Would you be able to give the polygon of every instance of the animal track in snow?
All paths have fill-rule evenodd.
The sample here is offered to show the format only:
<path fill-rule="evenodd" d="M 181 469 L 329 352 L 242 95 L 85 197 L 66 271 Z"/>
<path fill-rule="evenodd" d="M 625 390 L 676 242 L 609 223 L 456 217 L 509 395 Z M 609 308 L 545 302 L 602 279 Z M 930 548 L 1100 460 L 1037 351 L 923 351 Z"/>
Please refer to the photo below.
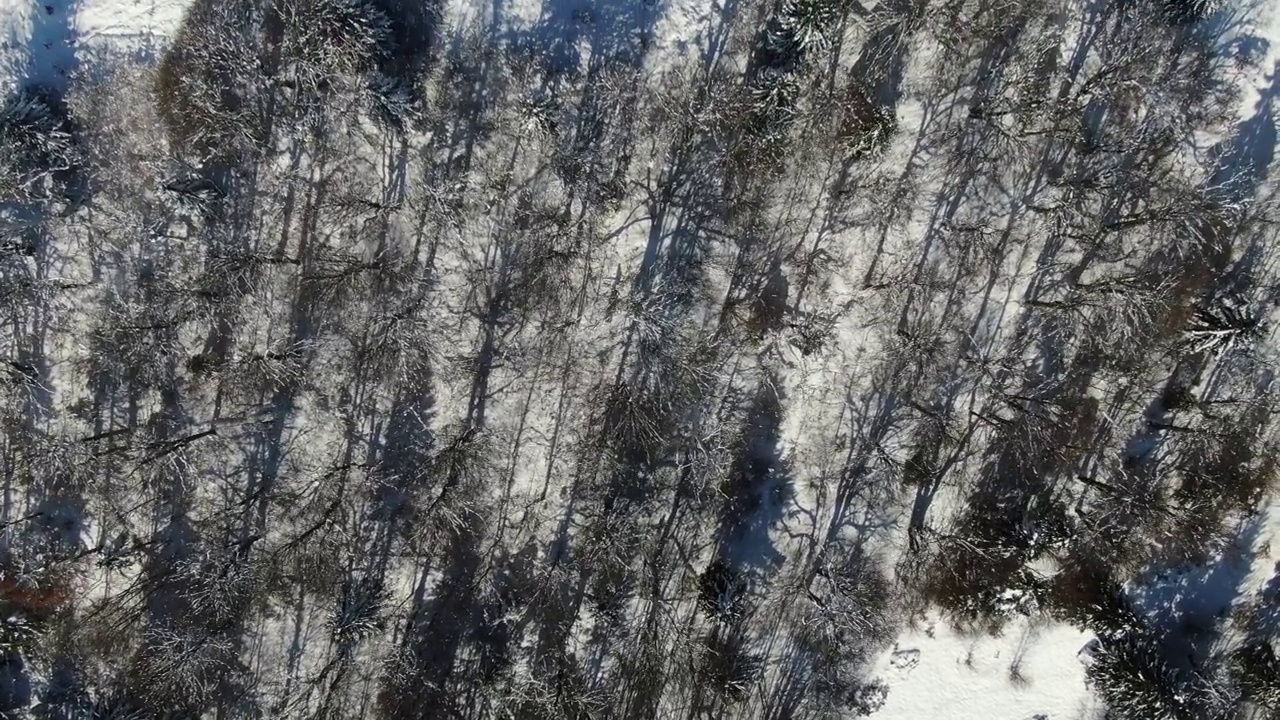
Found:
<path fill-rule="evenodd" d="M 895 668 L 904 672 L 909 671 L 918 665 L 920 660 L 920 651 L 917 649 L 905 649 L 903 650 L 895 650 L 892 654 L 890 664 Z"/>

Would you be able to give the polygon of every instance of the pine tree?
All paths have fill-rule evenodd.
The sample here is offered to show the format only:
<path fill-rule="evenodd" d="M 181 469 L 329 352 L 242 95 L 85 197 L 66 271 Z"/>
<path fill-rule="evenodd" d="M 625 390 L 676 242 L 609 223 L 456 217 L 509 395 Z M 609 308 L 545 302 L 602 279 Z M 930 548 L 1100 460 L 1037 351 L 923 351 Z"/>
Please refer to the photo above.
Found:
<path fill-rule="evenodd" d="M 1244 698 L 1254 704 L 1273 712 L 1280 712 L 1280 662 L 1271 643 L 1261 639 L 1252 639 L 1232 652 L 1229 670 L 1232 679 Z"/>
<path fill-rule="evenodd" d="M 1101 646 L 1086 671 L 1087 681 L 1108 705 L 1110 716 L 1121 720 L 1194 720 L 1185 689 L 1181 686 L 1176 672 L 1161 656 L 1157 643 L 1144 634 L 1127 633 L 1120 636 L 1102 639 Z"/>

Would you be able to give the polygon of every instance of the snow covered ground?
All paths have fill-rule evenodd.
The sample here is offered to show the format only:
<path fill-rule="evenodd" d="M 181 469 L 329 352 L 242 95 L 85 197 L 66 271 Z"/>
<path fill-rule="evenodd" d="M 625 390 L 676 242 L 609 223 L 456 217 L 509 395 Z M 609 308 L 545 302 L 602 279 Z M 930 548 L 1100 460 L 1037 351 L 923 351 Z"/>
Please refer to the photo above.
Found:
<path fill-rule="evenodd" d="M 77 58 L 83 56 L 86 44 L 109 43 L 114 51 L 153 52 L 163 44 L 165 38 L 176 32 L 187 4 L 186 0 L 3 0 L 0 4 L 0 67 L 4 67 L 4 81 L 11 83 L 20 78 L 58 87 L 65 85 L 67 74 L 76 70 Z"/>
<path fill-rule="evenodd" d="M 1089 640 L 1088 635 L 1069 627 L 1021 620 L 1009 626 L 1001 637 L 959 634 L 941 622 L 929 621 L 900 635 L 895 646 L 881 660 L 876 670 L 891 689 L 882 709 L 872 717 L 893 720 L 932 718 L 940 720 L 1091 720 L 1097 716 L 1096 700 L 1084 690 L 1084 666 L 1077 655 Z"/>

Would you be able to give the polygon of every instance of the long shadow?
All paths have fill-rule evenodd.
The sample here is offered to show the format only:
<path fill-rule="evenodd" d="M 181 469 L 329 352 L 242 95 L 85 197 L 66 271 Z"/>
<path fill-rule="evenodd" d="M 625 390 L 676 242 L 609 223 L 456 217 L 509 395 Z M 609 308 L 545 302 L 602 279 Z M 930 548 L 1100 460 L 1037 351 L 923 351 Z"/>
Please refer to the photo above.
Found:
<path fill-rule="evenodd" d="M 1266 519 L 1265 513 L 1259 513 L 1249 520 L 1240 534 L 1233 538 L 1229 547 L 1205 564 L 1193 566 L 1165 567 L 1157 565 L 1147 569 L 1135 579 L 1128 594 L 1137 610 L 1149 617 L 1153 627 L 1162 634 L 1165 653 L 1173 662 L 1188 658 L 1196 666 L 1203 665 L 1226 629 L 1226 620 L 1234 603 L 1240 596 L 1251 569 L 1254 548 Z"/>
<path fill-rule="evenodd" d="M 75 44 L 76 39 L 75 16 L 80 4 L 79 0 L 41 0 L 32 7 L 31 37 L 27 49 L 28 60 L 22 80 L 24 84 L 45 87 L 54 91 L 60 96 L 66 92 L 70 78 L 76 71 L 79 65 Z"/>
<path fill-rule="evenodd" d="M 1268 182 L 1275 159 L 1280 125 L 1274 106 L 1280 95 L 1280 62 L 1276 62 L 1268 76 L 1269 85 L 1259 91 L 1253 115 L 1238 124 L 1235 131 L 1235 141 L 1224 148 L 1215 148 L 1217 170 L 1210 181 L 1211 185 L 1221 190 L 1229 202 L 1245 202 L 1256 201 L 1259 192 Z M 1257 280 L 1255 275 L 1267 258 L 1269 244 L 1265 238 L 1265 233 L 1258 232 L 1253 235 L 1237 261 L 1233 263 L 1220 282 L 1222 293 L 1227 296 L 1251 297 L 1250 285 Z"/>
<path fill-rule="evenodd" d="M 1033 309 L 1020 314 L 1013 335 L 1018 347 L 1038 323 L 1040 327 L 1038 369 L 1023 381 L 1023 389 L 1018 392 L 1025 396 L 1037 396 L 1069 375 L 1080 377 L 1081 370 L 1087 375 L 1089 371 L 1083 367 L 1070 370 L 1062 365 L 1064 337 L 1057 325 L 1051 322 L 1052 318 Z M 1087 9 L 1082 21 L 1082 32 L 1057 92 L 1057 103 L 1061 103 L 1071 95 L 1076 79 L 1083 68 L 1085 60 L 1098 41 L 1111 14 L 1107 8 L 1095 5 Z M 1022 191 L 1024 197 L 1033 197 L 1052 177 L 1061 173 L 1061 166 L 1067 156 L 1058 157 L 1058 142 L 1046 144 L 1042 163 Z M 1023 296 L 1034 305 L 1039 297 L 1053 288 L 1044 281 L 1049 275 L 1037 271 Z M 1048 268 L 1062 248 L 1062 243 L 1050 241 L 1044 244 L 1036 260 L 1036 268 Z M 994 58 L 1009 47 L 1005 40 L 994 45 L 995 54 L 987 57 Z M 913 513 L 913 526 L 917 526 L 921 499 L 928 499 L 918 494 L 916 509 Z M 982 71 L 981 77 L 988 78 L 1000 68 L 997 63 Z M 996 382 L 999 386 L 1010 373 L 1002 369 Z M 977 333 L 979 318 L 975 318 L 971 331 Z M 946 227 L 950 214 L 944 213 L 942 227 Z M 1094 109 L 1086 107 L 1083 111 L 1087 117 Z M 1016 24 L 1008 29 L 1013 33 Z"/>
<path fill-rule="evenodd" d="M 766 571 L 778 568 L 785 558 L 773 545 L 768 531 L 780 521 L 792 491 L 791 479 L 779 452 L 783 400 L 774 386 L 766 383 L 757 389 L 756 397 L 743 425 L 738 456 L 721 490 L 725 498 L 716 539 L 718 557 L 735 567 Z"/>
<path fill-rule="evenodd" d="M 467 528 L 449 533 L 443 553 L 446 560 L 435 597 L 426 595 L 426 569 L 415 593 L 410 610 L 410 618 L 401 642 L 405 662 L 402 673 L 390 676 L 391 684 L 383 688 L 382 709 L 391 716 L 411 720 L 430 720 L 434 718 L 457 716 L 462 710 L 456 706 L 451 682 L 457 670 L 457 660 L 466 640 L 472 633 L 479 611 L 476 596 L 481 578 L 482 557 L 478 529 Z"/>
<path fill-rule="evenodd" d="M 895 112 L 901 96 L 909 56 L 911 40 L 919 24 L 918 19 L 924 8 L 923 4 L 917 0 L 892 0 L 888 5 L 887 12 L 892 14 L 896 19 L 879 27 L 865 42 L 849 73 L 850 82 L 858 84 L 867 89 L 870 97 L 877 106 L 891 113 Z"/>
<path fill-rule="evenodd" d="M 934 246 L 944 240 L 949 228 L 964 208 L 973 201 L 972 190 L 991 172 L 989 147 L 998 134 L 983 122 L 968 124 L 962 133 L 954 156 L 958 159 L 959 167 L 952 168 L 947 176 L 954 178 L 940 194 L 929 219 L 911 284 L 898 321 L 899 333 L 908 332 L 914 314 L 927 312 L 927 308 L 917 308 L 918 285 L 934 258 Z M 1029 15 L 1024 12 L 1012 18 L 1000 36 L 992 39 L 979 55 L 981 59 L 978 70 L 972 81 L 973 95 L 979 103 L 998 87 L 1007 64 L 1016 51 L 1018 40 L 1029 24 Z M 946 110 L 950 116 L 960 109 L 959 103 L 954 103 Z"/>
<path fill-rule="evenodd" d="M 5 122 L 15 122 L 16 113 L 11 110 L 24 98 L 35 98 L 49 111 L 64 116 L 59 125 L 69 125 L 63 100 L 70 76 L 77 70 L 74 21 L 76 1 L 49 0 L 49 4 L 32 7 L 31 35 L 25 50 L 25 65 L 18 70 L 18 85 L 13 96 L 4 99 Z M 25 498 L 30 506 L 35 506 L 34 523 L 25 523 L 21 536 L 4 538 L 3 553 L 6 561 L 22 545 L 41 549 L 55 559 L 75 555 L 80 548 L 85 521 L 85 505 L 83 494 L 74 490 L 75 483 L 61 471 L 54 470 L 32 489 L 36 496 Z M 53 247 L 47 224 L 51 203 L 42 198 L 0 202 L 0 218 L 22 247 L 22 253 L 6 252 L 0 276 L 20 287 L 36 288 L 57 264 L 58 254 Z M 29 331 L 26 338 L 14 338 L 16 354 L 6 359 L 10 376 L 16 377 L 28 389 L 22 422 L 27 434 L 33 434 L 53 413 L 53 377 L 44 349 L 50 308 L 40 292 L 34 292 L 27 312 Z M 7 649 L 0 661 L 0 715 L 30 705 L 37 680 L 21 654 Z M 65 187 L 71 178 L 67 171 L 53 170 L 54 178 Z M 22 255 L 33 256 L 35 267 L 32 273 Z M 33 168 L 40 173 L 52 168 Z"/>
<path fill-rule="evenodd" d="M 529 28 L 497 27 L 498 39 L 518 51 L 538 57 L 550 75 L 557 76 L 574 76 L 595 70 L 608 63 L 617 62 L 640 66 L 650 46 L 656 25 L 663 9 L 658 0 L 544 0 L 538 20 Z M 495 7 L 495 16 L 501 8 Z"/>
<path fill-rule="evenodd" d="M 1229 199 L 1238 201 L 1252 199 L 1260 186 L 1268 180 L 1276 152 L 1278 124 L 1274 106 L 1280 94 L 1280 61 L 1267 76 L 1270 84 L 1259 91 L 1253 114 L 1236 125 L 1232 134 L 1232 139 L 1213 148 L 1210 154 L 1216 168 L 1208 185 L 1225 194 Z"/>
<path fill-rule="evenodd" d="M 824 544 L 835 540 L 837 535 L 851 522 L 865 491 L 874 496 L 871 491 L 873 467 L 879 459 L 877 454 L 902 417 L 903 399 L 910 394 L 910 380 L 901 377 L 898 372 L 886 372 L 879 385 L 868 390 L 860 400 L 854 398 L 851 390 L 847 397 L 849 404 L 849 438 L 861 438 L 859 442 L 850 442 L 837 486 L 831 514 L 830 526 Z M 888 364 L 895 370 L 900 370 L 897 360 L 889 360 Z"/>
<path fill-rule="evenodd" d="M 1233 539 L 1237 552 L 1224 551 L 1203 562 L 1170 567 L 1163 559 L 1151 563 L 1135 580 L 1128 594 L 1149 619 L 1151 640 L 1164 660 L 1177 671 L 1178 681 L 1191 688 L 1213 671 L 1207 669 L 1226 629 L 1225 619 L 1248 574 L 1250 551 L 1266 514 L 1258 514 L 1249 520 L 1242 535 Z M 1127 438 L 1122 454 L 1125 471 L 1120 480 L 1137 485 L 1139 493 L 1153 493 L 1162 480 L 1163 447 L 1174 441 L 1177 390 L 1184 391 L 1200 386 L 1205 393 L 1213 393 L 1213 381 L 1205 373 L 1220 363 L 1215 353 L 1188 349 L 1180 351 L 1161 390 L 1145 406 L 1140 427 Z M 1215 169 L 1202 190 L 1210 200 L 1228 205 L 1250 203 L 1269 176 L 1278 137 L 1273 109 L 1279 73 L 1271 73 L 1269 86 L 1261 91 L 1253 115 L 1237 124 L 1231 137 L 1210 150 Z M 1256 235 L 1241 249 L 1239 236 L 1214 225 L 1211 220 L 1197 220 L 1196 235 L 1205 239 L 1197 258 L 1206 268 L 1207 282 L 1193 290 L 1192 302 L 1201 307 L 1212 307 L 1218 297 L 1234 295 L 1250 297 L 1261 252 Z M 1142 521 L 1128 513 L 1120 513 L 1111 532 L 1126 538 Z"/>
<path fill-rule="evenodd" d="M 43 134 L 54 132 L 70 134 L 73 129 L 64 98 L 71 77 L 78 69 L 75 22 L 78 0 L 50 0 L 31 8 L 31 33 L 25 53 L 26 65 L 19 69 L 18 85 L 13 95 L 5 99 L 5 117 L 0 122 L 18 122 L 27 125 L 28 131 Z M 52 244 L 47 225 L 56 197 L 38 197 L 23 201 L 0 200 L 0 219 L 21 241 L 35 261 L 34 282 L 38 283 L 57 273 L 62 254 Z M 35 370 L 36 374 L 30 386 L 33 403 L 28 414 L 30 420 L 51 417 L 53 397 L 51 370 L 44 352 L 43 327 L 46 323 L 47 302 L 38 300 L 31 305 L 34 316 L 30 324 L 38 330 L 22 345 L 23 355 L 12 360 Z M 83 195 L 85 188 L 76 168 L 36 167 L 35 172 L 51 172 L 57 190 L 68 200 L 74 192 Z M 62 158 L 31 152 L 30 161 L 60 163 Z M 49 118 L 39 121 L 31 113 L 38 113 Z M 20 112 L 17 107 L 31 108 Z"/>

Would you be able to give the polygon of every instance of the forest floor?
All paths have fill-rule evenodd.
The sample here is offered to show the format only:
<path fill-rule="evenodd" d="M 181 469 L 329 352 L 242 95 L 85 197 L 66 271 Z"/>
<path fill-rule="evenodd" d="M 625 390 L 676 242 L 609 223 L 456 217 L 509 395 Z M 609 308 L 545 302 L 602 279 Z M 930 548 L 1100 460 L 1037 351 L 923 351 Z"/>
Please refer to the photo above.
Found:
<path fill-rule="evenodd" d="M 875 673 L 891 688 L 884 705 L 873 717 L 889 720 L 1092 720 L 1099 711 L 1083 680 L 1090 635 L 1073 627 L 1028 618 L 1012 622 L 999 637 L 958 631 L 933 614 L 915 618 L 875 665 Z M 466 0 L 449 8 L 449 17 L 460 27 L 482 23 L 514 44 L 535 43 L 543 53 L 563 53 L 566 63 L 577 57 L 579 46 L 622 45 L 619 38 L 640 35 L 651 45 L 648 64 L 669 65 L 692 53 L 714 52 L 717 17 L 729 0 L 598 0 L 589 3 L 570 0 Z M 142 63 L 154 59 L 181 22 L 184 0 L 0 0 L 0 87 L 35 80 L 57 87 L 104 48 L 129 54 Z M 1197 615 L 1219 615 L 1260 592 L 1280 561 L 1280 506 L 1275 503 L 1241 530 L 1237 544 L 1208 566 L 1145 580 L 1129 588 L 1139 602 L 1159 595 L 1161 608 L 1176 607 L 1191 621 Z M 1278 124 L 1271 106 L 1280 86 L 1280 7 L 1263 14 L 1258 27 L 1236 44 L 1248 88 L 1241 102 L 1238 136 L 1248 139 L 1241 160 L 1263 170 L 1271 164 Z M 803 367 L 789 371 L 784 381 L 801 397 L 832 369 Z M 898 152 L 912 139 L 911 94 L 908 89 Z M 903 547 L 901 518 L 891 520 L 885 547 Z M 805 418 L 790 418 L 787 433 L 804 433 Z M 849 352 L 864 339 L 851 331 L 842 340 Z M 795 502 L 804 507 L 812 502 L 801 494 Z"/>

